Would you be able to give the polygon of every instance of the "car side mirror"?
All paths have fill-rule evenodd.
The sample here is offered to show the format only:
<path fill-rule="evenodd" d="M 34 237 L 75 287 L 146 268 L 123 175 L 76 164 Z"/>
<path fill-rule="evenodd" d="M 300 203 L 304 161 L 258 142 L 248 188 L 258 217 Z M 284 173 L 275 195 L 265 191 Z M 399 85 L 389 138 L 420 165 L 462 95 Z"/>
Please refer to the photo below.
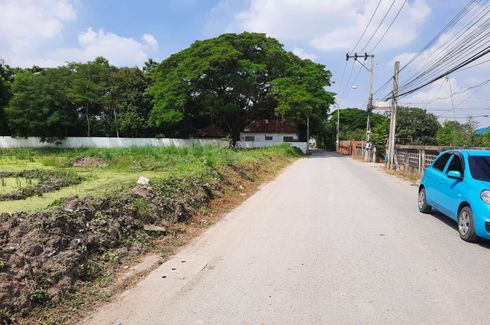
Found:
<path fill-rule="evenodd" d="M 460 171 L 452 170 L 450 171 L 448 171 L 447 176 L 448 178 L 457 179 L 462 179 L 462 176 Z"/>

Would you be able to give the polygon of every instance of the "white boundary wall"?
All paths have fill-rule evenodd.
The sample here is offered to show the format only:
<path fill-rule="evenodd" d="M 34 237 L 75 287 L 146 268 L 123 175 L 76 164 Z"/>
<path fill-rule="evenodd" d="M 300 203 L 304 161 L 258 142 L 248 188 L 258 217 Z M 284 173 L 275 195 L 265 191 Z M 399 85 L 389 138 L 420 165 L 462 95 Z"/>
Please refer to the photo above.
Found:
<path fill-rule="evenodd" d="M 182 147 L 198 145 L 205 146 L 228 146 L 228 141 L 219 139 L 183 139 L 161 138 L 126 138 L 104 137 L 69 137 L 64 139 L 60 145 L 49 143 L 41 142 L 39 138 L 34 137 L 24 138 L 16 138 L 0 136 L 0 148 L 104 148 L 127 147 L 142 147 L 146 146 L 163 147 L 169 146 Z"/>
<path fill-rule="evenodd" d="M 277 145 L 284 144 L 288 144 L 293 147 L 295 147 L 299 149 L 304 153 L 306 153 L 306 150 L 307 146 L 306 142 L 283 142 L 277 143 L 279 142 L 265 141 L 252 141 L 248 142 L 242 141 L 240 141 L 236 143 L 238 147 L 241 148 L 247 149 L 264 147 Z"/>
<path fill-rule="evenodd" d="M 227 147 L 230 142 L 220 139 L 184 139 L 162 138 L 126 138 L 104 137 L 69 137 L 64 139 L 61 144 L 57 144 L 42 142 L 37 137 L 21 138 L 14 138 L 6 136 L 0 136 L 0 148 L 106 148 L 129 147 L 143 147 L 147 146 L 160 147 L 176 146 L 174 147 L 203 146 L 216 146 Z M 306 142 L 288 142 L 260 141 L 248 142 L 240 141 L 236 143 L 239 148 L 249 149 L 278 145 L 285 143 L 298 148 L 304 153 L 306 153 Z"/>

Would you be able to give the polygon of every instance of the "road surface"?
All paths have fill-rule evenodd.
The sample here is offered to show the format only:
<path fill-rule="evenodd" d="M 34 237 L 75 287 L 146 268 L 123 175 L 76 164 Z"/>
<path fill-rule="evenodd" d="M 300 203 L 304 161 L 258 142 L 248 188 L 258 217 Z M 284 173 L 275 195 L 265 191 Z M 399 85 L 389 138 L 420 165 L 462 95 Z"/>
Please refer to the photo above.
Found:
<path fill-rule="evenodd" d="M 490 324 L 490 244 L 466 244 L 459 239 L 455 224 L 441 215 L 422 215 L 417 210 L 417 188 L 381 171 L 373 165 L 328 153 L 317 153 L 296 162 L 192 244 L 153 272 L 136 286 L 85 320 L 86 324 L 378 324 Z"/>

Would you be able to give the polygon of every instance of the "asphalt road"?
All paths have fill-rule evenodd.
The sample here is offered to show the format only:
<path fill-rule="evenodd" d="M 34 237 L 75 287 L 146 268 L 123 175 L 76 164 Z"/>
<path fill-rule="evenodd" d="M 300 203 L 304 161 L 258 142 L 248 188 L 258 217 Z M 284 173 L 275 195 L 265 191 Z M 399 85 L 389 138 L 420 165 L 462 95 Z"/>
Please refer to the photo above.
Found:
<path fill-rule="evenodd" d="M 440 214 L 424 215 L 417 211 L 417 188 L 379 170 L 375 166 L 327 153 L 318 153 L 295 163 L 193 243 L 152 273 L 135 287 L 90 317 L 85 323 L 98 324 L 469 324 L 490 324 L 490 243 L 470 244 L 459 239 L 455 224 Z"/>

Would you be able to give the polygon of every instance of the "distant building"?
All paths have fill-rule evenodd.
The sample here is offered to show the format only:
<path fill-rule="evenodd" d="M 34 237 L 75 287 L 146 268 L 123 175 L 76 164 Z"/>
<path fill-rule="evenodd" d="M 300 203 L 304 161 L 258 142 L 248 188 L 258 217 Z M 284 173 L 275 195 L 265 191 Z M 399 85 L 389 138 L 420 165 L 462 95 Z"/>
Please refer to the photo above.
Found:
<path fill-rule="evenodd" d="M 482 135 L 487 133 L 490 129 L 490 127 L 484 127 L 486 128 L 481 128 L 474 131 L 474 135 Z"/>
<path fill-rule="evenodd" d="M 264 142 L 274 144 L 274 143 L 293 142 L 299 141 L 299 136 L 298 127 L 290 123 L 287 123 L 276 119 L 270 120 L 267 119 L 263 120 L 255 120 L 240 133 L 240 142 Z"/>

